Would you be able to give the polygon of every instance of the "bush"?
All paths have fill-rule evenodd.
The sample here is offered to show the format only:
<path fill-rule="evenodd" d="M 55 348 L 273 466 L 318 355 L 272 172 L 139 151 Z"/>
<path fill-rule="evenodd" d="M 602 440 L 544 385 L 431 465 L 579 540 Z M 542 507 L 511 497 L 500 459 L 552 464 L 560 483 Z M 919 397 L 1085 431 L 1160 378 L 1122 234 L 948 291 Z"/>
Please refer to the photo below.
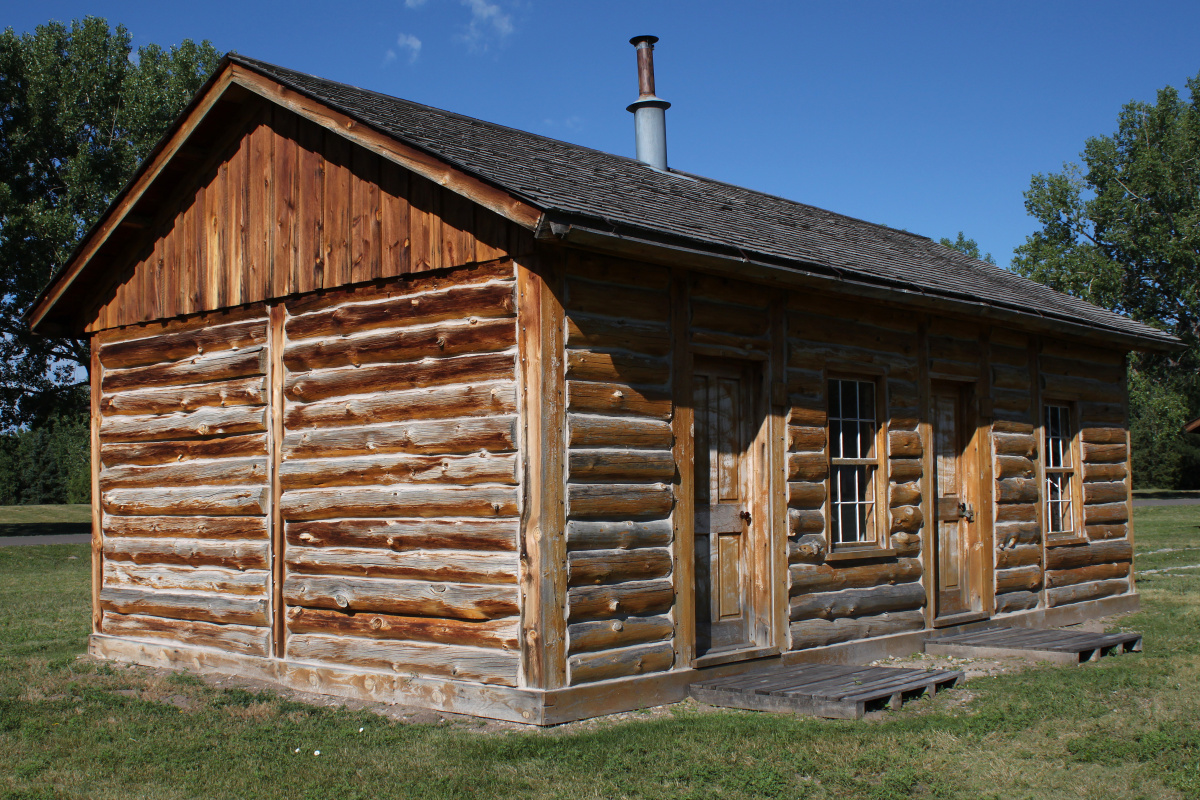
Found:
<path fill-rule="evenodd" d="M 90 448 L 88 419 L 82 415 L 55 414 L 40 425 L 0 435 L 0 505 L 30 505 L 90 502 Z"/>

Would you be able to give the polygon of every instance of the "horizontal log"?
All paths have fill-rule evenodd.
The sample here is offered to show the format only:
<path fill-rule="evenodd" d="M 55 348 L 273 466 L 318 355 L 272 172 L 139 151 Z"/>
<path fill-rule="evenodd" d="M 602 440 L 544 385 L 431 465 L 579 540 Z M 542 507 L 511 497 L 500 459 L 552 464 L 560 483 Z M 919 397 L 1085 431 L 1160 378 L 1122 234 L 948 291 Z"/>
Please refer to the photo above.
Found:
<path fill-rule="evenodd" d="M 1089 505 L 1108 503 L 1124 503 L 1129 497 L 1129 489 L 1123 481 L 1114 481 L 1110 482 L 1084 482 L 1083 486 L 1084 502 Z"/>
<path fill-rule="evenodd" d="M 101 379 L 102 394 L 112 394 L 127 390 L 222 381 L 266 374 L 266 351 L 260 346 L 240 350 L 219 352 L 209 355 L 203 355 L 169 363 L 123 369 L 106 370 Z"/>
<path fill-rule="evenodd" d="M 1098 564 L 1073 569 L 1051 570 L 1046 573 L 1046 588 L 1056 588 L 1097 581 L 1123 579 L 1128 578 L 1132 562 L 1126 561 Z"/>
<path fill-rule="evenodd" d="M 511 317 L 515 310 L 514 283 L 507 281 L 495 282 L 411 293 L 404 293 L 381 300 L 348 303 L 336 307 L 290 317 L 285 326 L 285 332 L 289 340 L 295 341 L 310 338 L 336 336 L 379 328 L 392 328 L 402 321 L 405 325 L 412 326 L 473 317 L 484 318 Z"/>
<path fill-rule="evenodd" d="M 1041 354 L 1039 366 L 1041 371 L 1050 375 L 1089 379 L 1107 384 L 1118 384 L 1125 375 L 1125 367 L 1123 363 L 1110 361 L 1111 357 L 1102 362 L 1091 359 L 1072 357 L 1061 357 Z"/>
<path fill-rule="evenodd" d="M 259 318 L 223 325 L 216 324 L 193 330 L 149 336 L 102 345 L 99 354 L 101 364 L 108 370 L 141 366 L 171 361 L 177 361 L 219 351 L 238 350 L 264 344 L 266 340 L 266 318 Z"/>
<path fill-rule="evenodd" d="M 996 458 L 996 476 L 1001 479 L 1014 478 L 1034 478 L 1036 474 L 1035 464 L 1032 459 L 1021 456 L 1002 456 Z"/>
<path fill-rule="evenodd" d="M 225 651 L 255 656 L 267 656 L 270 639 L 270 628 L 174 619 L 138 614 L 120 614 L 104 610 L 100 627 L 101 631 L 108 635 L 142 639 L 167 640 L 174 644 L 217 648 Z"/>
<path fill-rule="evenodd" d="M 457 549 L 479 551 L 515 551 L 517 546 L 517 522 L 511 518 L 488 519 L 484 518 L 448 520 L 414 519 L 346 519 L 326 521 L 289 522 L 284 526 L 288 546 L 377 548 L 398 551 L 432 549 Z"/>
<path fill-rule="evenodd" d="M 102 587 L 100 594 L 100 605 L 104 610 L 127 614 L 142 614 L 152 616 L 227 624 L 266 625 L 268 602 L 264 599 L 226 596 L 209 593 L 197 593 L 165 592 L 139 589 Z"/>
<path fill-rule="evenodd" d="M 799 403 L 793 402 L 790 408 L 788 420 L 789 424 L 793 425 L 814 427 L 824 427 L 827 423 L 827 410 L 823 403 Z"/>
<path fill-rule="evenodd" d="M 916 506 L 920 504 L 922 495 L 920 483 L 915 482 L 910 482 L 906 483 L 891 483 L 889 486 L 889 507 L 910 506 Z"/>
<path fill-rule="evenodd" d="M 1017 478 L 1006 478 L 996 481 L 996 500 L 1000 503 L 1036 503 L 1039 498 L 1039 484 L 1036 479 L 1028 478 Z"/>
<path fill-rule="evenodd" d="M 418 299 L 417 308 L 427 293 L 445 290 L 459 291 L 466 287 L 507 282 L 511 287 L 515 274 L 515 264 L 509 257 L 476 263 L 406 274 L 396 279 L 346 286 L 321 292 L 288 296 L 284 302 L 292 319 L 319 311 L 335 309 L 348 304 L 390 300 L 399 300 L 403 310 L 403 301 L 407 299 L 409 307 L 403 316 L 411 318 L 413 309 L 411 299 Z"/>
<path fill-rule="evenodd" d="M 151 465 L 193 461 L 197 459 L 215 459 L 267 455 L 266 434 L 249 434 L 200 440 L 120 444 L 102 443 L 100 449 L 101 460 L 104 465 L 124 466 L 129 465 Z"/>
<path fill-rule="evenodd" d="M 670 301 L 667 292 L 635 288 L 581 279 L 575 276 L 568 276 L 566 283 L 567 290 L 564 305 L 568 312 L 582 312 L 620 318 L 664 322 L 668 321 L 670 316 Z"/>
<path fill-rule="evenodd" d="M 488 584 L 515 584 L 518 578 L 518 563 L 514 554 L 502 552 L 480 552 L 449 550 L 418 550 L 396 551 L 374 548 L 321 547 L 289 547 L 285 554 L 285 563 L 291 573 L 404 579 L 433 582 Z"/>
<path fill-rule="evenodd" d="M 1098 464 L 1085 462 L 1082 466 L 1082 476 L 1085 481 L 1122 481 L 1128 476 L 1128 468 L 1126 463 Z"/>
<path fill-rule="evenodd" d="M 658 451 L 654 450 L 571 449 L 568 454 L 569 476 L 571 480 L 611 480 L 629 483 L 640 480 L 672 481 L 676 468 L 673 452 L 667 450 Z"/>
<path fill-rule="evenodd" d="M 789 596 L 823 592 L 840 591 L 846 589 L 865 588 L 917 581 L 922 577 L 922 569 L 919 559 L 903 558 L 898 560 L 849 566 L 829 565 L 794 564 L 789 567 L 790 579 Z"/>
<path fill-rule="evenodd" d="M 1124 427 L 1127 423 L 1127 408 L 1125 402 L 1088 402 L 1084 401 L 1077 404 L 1080 421 L 1085 426 L 1117 426 Z"/>
<path fill-rule="evenodd" d="M 1077 378 L 1052 374 L 1042 371 L 1041 376 L 1043 390 L 1046 395 L 1084 398 L 1093 402 L 1121 403 L 1124 399 L 1124 392 L 1120 385 L 1090 378 Z"/>
<path fill-rule="evenodd" d="M 1081 567 L 1104 563 L 1128 561 L 1132 561 L 1132 546 L 1128 539 L 1113 539 L 1086 544 L 1051 547 L 1046 549 L 1046 567 L 1048 571 L 1074 569 Z"/>
<path fill-rule="evenodd" d="M 150 415 L 194 411 L 203 408 L 264 405 L 266 401 L 264 377 L 257 376 L 246 378 L 185 386 L 130 390 L 101 396 L 100 410 L 103 415 Z"/>
<path fill-rule="evenodd" d="M 454 620 L 375 613 L 354 613 L 325 609 L 289 607 L 286 613 L 287 630 L 292 634 L 318 634 L 332 636 L 360 637 L 369 639 L 417 641 L 507 650 L 516 650 L 519 646 L 519 621 L 515 618 L 482 621 Z"/>
<path fill-rule="evenodd" d="M 670 381 L 670 362 L 665 358 L 647 356 L 629 352 L 601 352 L 581 350 L 568 350 L 566 354 L 566 374 L 568 379 L 574 380 L 663 386 Z"/>
<path fill-rule="evenodd" d="M 1001 433 L 1008 434 L 1017 434 L 1027 436 L 1032 436 L 1035 429 L 1033 424 L 1024 420 L 996 420 L 992 423 L 993 435 Z"/>
<path fill-rule="evenodd" d="M 177 440 L 258 432 L 266 430 L 266 408 L 261 406 L 234 406 L 226 408 L 202 408 L 196 411 L 152 416 L 110 416 L 101 418 L 100 437 L 102 442 L 131 442 Z"/>
<path fill-rule="evenodd" d="M 1119 502 L 1084 506 L 1084 517 L 1086 525 L 1126 523 L 1129 518 L 1129 510 L 1127 505 L 1123 500 Z"/>
<path fill-rule="evenodd" d="M 906 583 L 824 593 L 817 593 L 793 597 L 790 602 L 789 615 L 792 622 L 813 618 L 830 619 L 841 617 L 857 617 L 874 615 L 886 612 L 895 613 L 917 609 L 925 605 L 926 599 L 925 588 L 918 582 Z"/>
<path fill-rule="evenodd" d="M 516 344 L 516 320 L 510 317 L 497 319 L 471 319 L 414 327 L 398 327 L 407 323 L 402 319 L 396 319 L 394 328 L 384 328 L 338 337 L 300 340 L 288 343 L 283 358 L 287 370 L 297 372 L 385 363 L 410 362 L 430 358 L 507 350 Z"/>
<path fill-rule="evenodd" d="M 204 485 L 221 485 L 240 484 L 245 485 L 264 484 L 267 479 L 267 458 L 249 458 L 245 459 L 227 459 L 146 466 L 117 466 L 105 467 L 100 474 L 100 485 L 102 490 L 126 487 L 180 487 Z"/>
<path fill-rule="evenodd" d="M 143 566 L 117 561 L 105 561 L 103 571 L 104 585 L 125 588 L 146 589 L 189 593 L 198 592 L 213 592 L 232 595 L 265 596 L 269 574 L 266 570 L 249 570 L 160 565 Z"/>
<path fill-rule="evenodd" d="M 995 555 L 995 566 L 997 570 L 1041 564 L 1042 554 L 1042 547 L 1038 544 L 1028 544 L 998 549 Z"/>
<path fill-rule="evenodd" d="M 106 514 L 103 519 L 105 536 L 122 537 L 147 537 L 213 539 L 244 539 L 248 540 L 265 539 L 267 535 L 267 519 L 263 516 L 241 517 L 231 516 L 215 517 L 161 516 L 115 516 Z"/>
<path fill-rule="evenodd" d="M 568 411 L 601 414 L 634 414 L 667 421 L 672 416 L 673 405 L 669 392 L 661 388 L 628 385 L 621 383 L 591 382 L 571 380 L 567 381 Z"/>
<path fill-rule="evenodd" d="M 814 426 L 788 425 L 788 450 L 795 452 L 822 452 L 825 447 L 827 437 L 825 428 Z"/>
<path fill-rule="evenodd" d="M 651 484 L 571 484 L 567 486 L 568 500 L 568 516 L 573 519 L 616 519 L 639 518 L 662 518 L 671 512 L 674 500 L 671 485 L 655 483 Z"/>
<path fill-rule="evenodd" d="M 761 338 L 767 336 L 770 324 L 770 316 L 759 308 L 734 305 L 728 302 L 714 302 L 691 297 L 689 328 L 694 329 L 704 329 L 747 337 Z"/>
<path fill-rule="evenodd" d="M 105 514 L 139 516 L 248 516 L 264 514 L 267 507 L 269 490 L 265 487 L 198 487 L 194 488 L 152 489 L 113 489 L 102 493 L 102 506 Z"/>
<path fill-rule="evenodd" d="M 365 366 L 328 369 L 292 374 L 286 378 L 284 393 L 289 400 L 309 403 L 335 397 L 345 397 L 364 394 L 418 389 L 423 387 L 486 381 L 511 380 L 515 378 L 515 355 L 512 350 L 498 352 L 423 359 L 419 361 L 396 364 L 374 364 Z"/>
<path fill-rule="evenodd" d="M 1130 586 L 1128 580 L 1103 580 L 1089 583 L 1066 586 L 1046 590 L 1046 596 L 1047 606 L 1052 608 L 1126 593 L 1130 591 Z"/>
<path fill-rule="evenodd" d="M 644 418 L 568 413 L 569 445 L 573 448 L 602 447 L 627 448 L 670 449 L 674 442 L 670 424 L 664 420 Z"/>
<path fill-rule="evenodd" d="M 826 500 L 826 489 L 823 483 L 788 482 L 787 486 L 788 490 L 788 507 L 803 510 L 818 510 L 823 508 Z"/>
<path fill-rule="evenodd" d="M 1113 524 L 1089 525 L 1085 526 L 1085 532 L 1090 541 L 1097 541 L 1111 539 L 1123 538 L 1127 537 L 1129 532 L 1127 524 L 1121 523 L 1119 524 Z"/>
<path fill-rule="evenodd" d="M 1038 591 L 1042 585 L 1042 570 L 1039 564 L 1029 565 L 1003 569 L 997 569 L 995 573 L 995 590 L 997 594 L 1001 594 L 1013 591 Z"/>
<path fill-rule="evenodd" d="M 567 548 L 572 551 L 591 550 L 645 548 L 669 545 L 673 539 L 673 529 L 671 519 L 648 521 L 590 521 L 572 520 L 567 522 Z"/>
<path fill-rule="evenodd" d="M 1041 541 L 1041 530 L 1038 523 L 1034 522 L 1010 522 L 996 523 L 994 527 L 994 540 L 998 546 L 1007 548 L 1019 545 L 1037 543 Z"/>
<path fill-rule="evenodd" d="M 284 491 L 279 503 L 284 520 L 293 521 L 356 517 L 405 516 L 418 517 L 496 517 L 515 516 L 518 512 L 517 492 L 511 487 L 470 487 L 393 485 L 389 487 L 345 487 Z"/>
<path fill-rule="evenodd" d="M 901 482 L 918 481 L 923 477 L 924 472 L 921 459 L 905 459 L 891 458 L 888 462 L 891 481 Z"/>
<path fill-rule="evenodd" d="M 345 426 L 392 422 L 409 422 L 418 420 L 515 414 L 517 408 L 515 382 L 506 380 L 457 385 L 424 387 L 402 391 L 382 391 L 378 393 L 307 403 L 287 403 L 283 423 L 289 431 L 311 427 Z"/>
<path fill-rule="evenodd" d="M 1128 461 L 1128 454 L 1125 444 L 1092 444 L 1084 442 L 1083 447 L 1083 459 L 1085 463 L 1116 463 Z"/>
<path fill-rule="evenodd" d="M 919 532 L 924 524 L 923 514 L 920 506 L 903 506 L 890 509 L 890 526 L 889 533 L 893 534 L 898 532 L 913 533 Z"/>
<path fill-rule="evenodd" d="M 927 347 L 931 358 L 942 359 L 973 363 L 981 362 L 982 355 L 982 344 L 976 339 L 971 339 L 932 335 L 928 337 Z"/>
<path fill-rule="evenodd" d="M 1097 444 L 1116 444 L 1125 445 L 1127 432 L 1124 427 L 1085 427 L 1080 431 L 1082 440 L 1086 443 Z"/>
<path fill-rule="evenodd" d="M 567 332 L 566 347 L 574 349 L 623 349 L 648 355 L 666 356 L 670 353 L 672 342 L 667 324 L 614 317 L 596 316 L 572 311 L 566 318 Z"/>
<path fill-rule="evenodd" d="M 568 626 L 569 654 L 606 650 L 653 642 L 670 640 L 674 633 L 674 623 L 668 615 L 651 616 L 633 616 L 622 619 L 581 622 Z"/>
<path fill-rule="evenodd" d="M 1031 396 L 1028 389 L 1018 391 L 993 388 L 992 394 L 992 403 L 993 413 L 998 415 L 1000 420 L 1024 422 L 1030 417 Z"/>
<path fill-rule="evenodd" d="M 1008 504 L 1000 504 L 996 506 L 995 521 L 1000 522 L 1036 522 L 1038 517 L 1038 503 L 1010 503 Z"/>
<path fill-rule="evenodd" d="M 319 458 L 389 453 L 461 454 L 486 450 L 494 452 L 512 451 L 516 449 L 516 418 L 512 416 L 472 417 L 447 420 L 424 420 L 405 424 L 399 423 L 313 430 L 285 431 L 283 449 L 284 459 Z"/>
<path fill-rule="evenodd" d="M 788 540 L 788 564 L 801 563 L 822 563 L 827 545 L 823 532 L 798 536 Z"/>
<path fill-rule="evenodd" d="M 406 675 L 432 675 L 458 680 L 508 686 L 515 686 L 520 654 L 491 648 L 478 648 L 440 643 L 384 641 L 357 637 L 297 634 L 287 637 L 287 656 L 292 659 L 349 665 L 363 669 L 380 669 Z"/>
<path fill-rule="evenodd" d="M 1029 459 L 1034 458 L 1036 447 L 1036 438 L 1032 435 L 1013 433 L 993 433 L 993 441 L 995 450 L 998 455 L 1007 455 L 1018 456 Z"/>
<path fill-rule="evenodd" d="M 789 453 L 787 457 L 789 481 L 810 481 L 819 482 L 828 479 L 829 465 L 827 456 L 820 453 Z"/>
<path fill-rule="evenodd" d="M 402 454 L 360 456 L 341 458 L 285 461 L 280 468 L 280 483 L 285 491 L 322 487 L 347 486 L 386 486 L 394 484 L 435 483 L 470 485 L 486 483 L 513 484 L 517 483 L 515 454 L 492 455 L 485 451 L 477 454 L 463 455 L 424 455 Z"/>
<path fill-rule="evenodd" d="M 1019 390 L 1025 392 L 1027 397 L 1031 383 L 1028 365 L 1014 366 L 992 363 L 992 388 Z"/>
<path fill-rule="evenodd" d="M 104 538 L 103 553 L 106 560 L 132 562 L 139 565 L 150 564 L 175 564 L 195 567 L 212 566 L 235 570 L 266 569 L 268 564 L 268 543 L 264 540 L 251 541 L 198 539 L 121 538 L 109 536 Z"/>
<path fill-rule="evenodd" d="M 996 614 L 1012 613 L 1035 608 L 1039 605 L 1039 593 L 1026 591 L 1017 591 L 996 595 Z"/>
<path fill-rule="evenodd" d="M 920 434 L 913 431 L 891 430 L 889 434 L 889 455 L 906 458 L 921 457 L 923 450 Z"/>
<path fill-rule="evenodd" d="M 898 532 L 889 537 L 890 546 L 896 553 L 897 557 L 915 557 L 921 555 L 921 536 L 917 534 L 902 532 Z"/>
<path fill-rule="evenodd" d="M 918 610 L 853 618 L 838 618 L 833 620 L 811 619 L 793 623 L 790 627 L 791 649 L 799 650 L 923 629 L 925 625 L 924 613 Z"/>
<path fill-rule="evenodd" d="M 789 508 L 788 513 L 789 536 L 802 536 L 806 534 L 821 534 L 825 528 L 825 517 L 823 509 L 813 509 L 805 510 Z"/>
<path fill-rule="evenodd" d="M 569 260 L 570 274 L 575 278 L 581 278 L 604 283 L 611 283 L 648 289 L 666 289 L 670 286 L 671 274 L 669 268 L 651 265 L 643 262 L 619 259 L 606 255 L 590 254 L 577 250 L 571 250 Z"/>
<path fill-rule="evenodd" d="M 516 616 L 519 612 L 517 586 L 440 583 L 376 578 L 328 577 L 289 575 L 284 582 L 284 599 L 289 605 L 355 612 L 379 612 L 410 616 L 436 617 L 452 619 L 479 620 Z"/>
<path fill-rule="evenodd" d="M 788 315 L 788 336 L 796 339 L 844 345 L 866 350 L 910 356 L 916 352 L 917 335 L 915 330 L 901 330 L 871 324 L 857 318 L 853 324 L 847 324 L 847 320 L 841 317 L 821 314 L 810 309 L 808 313 Z M 760 312 L 758 318 L 763 319 L 765 315 Z"/>
<path fill-rule="evenodd" d="M 570 656 L 568 660 L 569 685 L 576 685 L 668 670 L 674 663 L 674 648 L 671 642 L 640 645 L 593 653 L 586 653 Z"/>
<path fill-rule="evenodd" d="M 568 591 L 568 620 L 573 623 L 586 620 L 620 618 L 631 615 L 667 613 L 674 603 L 674 592 L 671 580 L 652 580 L 612 585 L 572 587 Z"/>
<path fill-rule="evenodd" d="M 607 584 L 663 578 L 671 574 L 673 562 L 671 551 L 666 548 L 647 548 L 632 550 L 589 550 L 568 552 L 568 584 L 572 586 Z"/>

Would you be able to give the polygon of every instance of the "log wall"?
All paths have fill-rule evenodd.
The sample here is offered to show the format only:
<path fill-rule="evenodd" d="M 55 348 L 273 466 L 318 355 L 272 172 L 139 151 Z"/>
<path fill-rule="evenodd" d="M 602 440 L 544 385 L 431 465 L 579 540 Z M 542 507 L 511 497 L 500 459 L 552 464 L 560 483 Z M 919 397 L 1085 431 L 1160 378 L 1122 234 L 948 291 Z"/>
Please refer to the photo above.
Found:
<path fill-rule="evenodd" d="M 673 488 L 677 469 L 672 453 L 671 342 L 670 272 L 652 266 L 591 258 L 574 252 L 568 256 L 563 302 L 565 313 L 565 372 L 567 395 L 567 591 L 568 681 L 571 685 L 671 669 L 674 663 Z"/>
<path fill-rule="evenodd" d="M 154 220 L 148 221 L 141 245 L 130 248 L 131 260 L 114 271 L 117 279 L 98 300 L 88 332 L 232 307 L 324 289 L 499 258 L 518 249 L 521 230 L 499 216 L 283 108 L 255 101 L 211 157 L 193 166 Z"/>
<path fill-rule="evenodd" d="M 790 648 L 800 649 L 923 628 L 926 597 L 921 556 L 924 521 L 922 508 L 924 447 L 921 434 L 920 337 L 916 320 L 910 315 L 851 302 L 793 294 L 787 300 L 788 487 Z M 829 469 L 827 442 L 827 377 L 830 372 L 878 378 L 878 390 L 883 392 L 886 486 L 889 557 L 860 561 L 828 560 L 827 502 Z M 949 358 L 958 352 L 951 342 L 931 339 L 933 364 L 950 364 Z"/>

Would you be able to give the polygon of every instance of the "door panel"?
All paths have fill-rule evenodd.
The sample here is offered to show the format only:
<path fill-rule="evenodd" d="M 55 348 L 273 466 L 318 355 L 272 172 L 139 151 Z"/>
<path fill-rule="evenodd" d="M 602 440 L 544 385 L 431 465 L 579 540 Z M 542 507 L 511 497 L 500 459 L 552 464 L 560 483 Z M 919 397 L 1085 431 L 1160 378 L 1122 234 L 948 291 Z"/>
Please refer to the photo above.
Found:
<path fill-rule="evenodd" d="M 970 461 L 971 432 L 968 418 L 970 386 L 935 383 L 931 397 L 931 411 L 936 491 L 936 524 L 934 534 L 934 560 L 936 568 L 935 615 L 939 617 L 978 610 L 978 588 L 970 584 L 970 560 L 977 528 L 974 522 L 975 490 Z"/>
<path fill-rule="evenodd" d="M 764 419 L 759 400 L 759 365 L 731 361 L 698 359 L 693 371 L 694 422 L 696 633 L 697 655 L 752 645 L 754 579 L 751 539 L 756 482 L 752 445 Z"/>

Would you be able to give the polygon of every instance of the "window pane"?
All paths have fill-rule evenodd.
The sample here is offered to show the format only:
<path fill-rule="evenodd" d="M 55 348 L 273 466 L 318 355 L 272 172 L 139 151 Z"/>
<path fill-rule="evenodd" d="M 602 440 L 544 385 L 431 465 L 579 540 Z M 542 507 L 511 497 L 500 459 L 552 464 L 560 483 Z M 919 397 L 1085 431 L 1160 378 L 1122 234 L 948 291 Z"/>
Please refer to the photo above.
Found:
<path fill-rule="evenodd" d="M 830 417 L 829 422 L 829 439 L 830 453 L 831 457 L 836 458 L 845 457 L 842 448 L 842 423 L 840 418 Z"/>
<path fill-rule="evenodd" d="M 869 382 L 857 382 L 859 388 L 859 404 L 858 413 L 860 419 L 874 421 L 875 413 L 874 384 Z"/>

